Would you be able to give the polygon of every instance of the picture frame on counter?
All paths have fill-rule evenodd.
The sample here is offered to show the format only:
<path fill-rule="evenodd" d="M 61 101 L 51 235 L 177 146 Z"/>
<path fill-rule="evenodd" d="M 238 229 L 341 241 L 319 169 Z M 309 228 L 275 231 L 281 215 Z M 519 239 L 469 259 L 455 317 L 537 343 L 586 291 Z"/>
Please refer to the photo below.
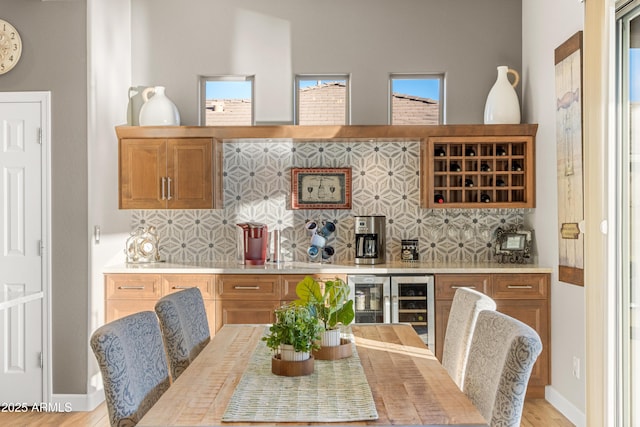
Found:
<path fill-rule="evenodd" d="M 352 209 L 352 168 L 291 168 L 291 209 Z"/>
<path fill-rule="evenodd" d="M 531 258 L 531 254 L 533 242 L 533 230 L 524 230 L 513 228 L 505 229 L 499 228 L 496 230 L 495 253 L 498 262 L 505 263 L 525 263 Z"/>

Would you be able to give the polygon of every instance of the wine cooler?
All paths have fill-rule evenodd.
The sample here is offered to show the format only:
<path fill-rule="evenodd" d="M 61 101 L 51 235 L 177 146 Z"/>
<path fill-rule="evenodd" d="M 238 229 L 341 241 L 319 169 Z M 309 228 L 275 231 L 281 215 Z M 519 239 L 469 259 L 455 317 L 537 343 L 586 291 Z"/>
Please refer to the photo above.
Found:
<path fill-rule="evenodd" d="M 347 279 L 354 302 L 355 316 L 355 323 L 410 323 L 428 347 L 435 352 L 434 279 L 432 275 L 349 275 Z"/>

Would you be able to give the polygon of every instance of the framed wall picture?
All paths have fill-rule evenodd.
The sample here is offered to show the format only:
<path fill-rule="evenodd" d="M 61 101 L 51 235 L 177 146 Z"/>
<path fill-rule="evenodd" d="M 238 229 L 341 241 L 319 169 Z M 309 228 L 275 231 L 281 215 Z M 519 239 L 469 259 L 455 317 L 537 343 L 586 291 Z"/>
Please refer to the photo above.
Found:
<path fill-rule="evenodd" d="M 582 75 L 582 34 L 580 30 L 555 50 L 555 63 L 556 127 L 558 196 L 559 280 L 563 282 L 583 286 L 584 282 L 584 235 L 581 231 L 581 224 L 584 219 L 583 186 Z"/>
<path fill-rule="evenodd" d="M 291 168 L 291 205 L 292 209 L 351 209 L 352 205 L 352 172 L 351 168 Z"/>

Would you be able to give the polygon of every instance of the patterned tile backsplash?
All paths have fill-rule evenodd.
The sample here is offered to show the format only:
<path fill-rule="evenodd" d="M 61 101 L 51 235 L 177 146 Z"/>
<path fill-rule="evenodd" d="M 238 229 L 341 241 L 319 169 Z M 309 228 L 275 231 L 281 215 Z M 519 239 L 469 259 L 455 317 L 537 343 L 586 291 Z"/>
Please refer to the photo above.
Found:
<path fill-rule="evenodd" d="M 283 259 L 290 261 L 306 261 L 310 237 L 303 225 L 309 220 L 335 222 L 337 229 L 327 242 L 335 248 L 334 262 L 349 263 L 354 259 L 353 215 L 385 215 L 387 219 L 386 232 L 387 237 L 386 260 L 400 260 L 400 243 L 402 239 L 419 239 L 420 261 L 484 261 L 492 259 L 494 234 L 498 227 L 521 226 L 524 221 L 525 209 L 422 209 L 419 202 L 419 141 L 388 142 L 366 141 L 294 142 L 287 140 L 237 140 L 224 143 L 224 210 L 133 210 L 132 228 L 154 225 L 158 230 L 161 258 L 173 262 L 231 261 L 236 259 L 236 224 L 242 222 L 258 222 L 267 224 L 270 230 L 281 229 Z M 352 210 L 290 210 L 290 167 L 352 167 Z"/>

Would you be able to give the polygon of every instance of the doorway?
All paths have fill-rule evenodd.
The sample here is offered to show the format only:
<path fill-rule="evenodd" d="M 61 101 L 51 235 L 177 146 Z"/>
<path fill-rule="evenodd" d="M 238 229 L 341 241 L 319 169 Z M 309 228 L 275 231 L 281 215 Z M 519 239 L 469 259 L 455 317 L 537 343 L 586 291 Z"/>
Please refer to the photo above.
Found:
<path fill-rule="evenodd" d="M 11 404 L 35 404 L 49 401 L 51 396 L 49 320 L 50 270 L 50 192 L 49 188 L 50 162 L 50 92 L 0 92 L 0 297 L 4 301 L 19 301 L 0 310 L 0 402 Z M 27 302 L 20 302 L 23 297 L 32 295 L 43 296 Z"/>

